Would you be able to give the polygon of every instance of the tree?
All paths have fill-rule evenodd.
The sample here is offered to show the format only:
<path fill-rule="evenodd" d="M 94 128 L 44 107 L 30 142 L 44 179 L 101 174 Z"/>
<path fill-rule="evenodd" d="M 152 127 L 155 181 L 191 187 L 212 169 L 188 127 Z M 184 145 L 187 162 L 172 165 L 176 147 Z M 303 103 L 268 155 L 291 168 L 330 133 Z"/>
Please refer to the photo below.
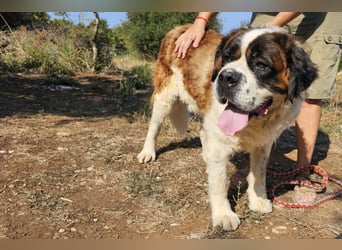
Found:
<path fill-rule="evenodd" d="M 68 20 L 70 16 L 68 12 L 55 12 L 55 15 L 58 16 L 62 17 L 62 20 Z"/>
<path fill-rule="evenodd" d="M 93 59 L 93 64 L 91 68 L 91 71 L 94 72 L 97 63 L 98 55 L 98 50 L 97 43 L 96 43 L 98 38 L 99 28 L 100 18 L 98 12 L 93 12 L 95 16 L 94 34 L 94 37 L 92 41 Z"/>
<path fill-rule="evenodd" d="M 137 49 L 143 55 L 145 59 L 153 60 L 157 57 L 161 41 L 165 34 L 175 26 L 187 23 L 192 23 L 194 19 L 198 13 L 196 12 L 130 12 L 127 14 L 128 20 L 124 25 L 126 29 L 128 29 L 129 34 L 129 38 Z M 209 27 L 216 30 L 221 30 L 221 25 L 217 18 L 211 22 Z"/>
<path fill-rule="evenodd" d="M 49 20 L 49 15 L 45 12 L 1 12 L 0 15 L 0 29 L 15 29 L 21 26 L 24 26 L 29 29 L 39 28 L 43 27 L 47 24 Z"/>

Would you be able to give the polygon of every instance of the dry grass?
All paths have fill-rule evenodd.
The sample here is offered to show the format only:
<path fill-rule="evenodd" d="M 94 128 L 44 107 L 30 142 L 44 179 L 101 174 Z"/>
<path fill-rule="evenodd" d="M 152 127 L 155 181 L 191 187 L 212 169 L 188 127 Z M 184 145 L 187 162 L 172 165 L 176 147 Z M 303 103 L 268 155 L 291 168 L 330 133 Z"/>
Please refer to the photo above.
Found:
<path fill-rule="evenodd" d="M 322 129 L 328 133 L 330 135 L 332 135 L 338 138 L 342 138 L 342 115 L 341 111 L 342 105 L 342 73 L 337 74 L 336 88 L 335 92 L 333 96 L 330 100 L 324 102 L 323 107 L 323 111 L 321 121 L 321 125 Z"/>
<path fill-rule="evenodd" d="M 336 87 L 335 92 L 333 96 L 330 101 L 331 104 L 342 104 L 342 72 L 340 72 L 337 74 L 336 81 Z"/>
<path fill-rule="evenodd" d="M 71 74 L 77 71 L 90 71 L 92 64 L 92 52 L 86 41 L 77 34 L 71 34 L 68 28 L 62 29 L 64 28 L 51 27 L 47 29 L 37 30 L 27 30 L 24 26 L 10 33 L 1 32 L 1 36 L 6 37 L 5 41 L 0 40 L 0 44 L 2 47 L 0 54 L 0 58 L 4 67 L 8 70 L 14 72 L 24 72 L 26 71 L 38 73 Z"/>

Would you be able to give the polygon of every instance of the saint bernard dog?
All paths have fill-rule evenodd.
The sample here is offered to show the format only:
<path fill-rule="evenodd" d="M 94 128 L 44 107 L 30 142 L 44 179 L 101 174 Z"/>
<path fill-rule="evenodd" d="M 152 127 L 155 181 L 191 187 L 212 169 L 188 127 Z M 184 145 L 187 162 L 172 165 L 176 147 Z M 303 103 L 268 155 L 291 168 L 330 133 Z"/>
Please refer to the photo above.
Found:
<path fill-rule="evenodd" d="M 266 168 L 272 145 L 283 130 L 292 125 L 300 109 L 303 91 L 307 89 L 317 76 L 317 69 L 303 49 L 301 41 L 296 37 L 290 35 L 280 27 L 239 28 L 224 36 L 212 30 L 207 30 L 199 48 L 189 48 L 186 58 L 180 60 L 174 51 L 176 39 L 189 27 L 187 25 L 177 27 L 168 33 L 163 40 L 154 73 L 154 91 L 151 100 L 153 107 L 151 119 L 143 148 L 137 157 L 140 164 L 156 160 L 156 141 L 162 122 L 168 115 L 177 130 L 181 133 L 186 132 L 190 112 L 197 114 L 201 120 L 200 136 L 202 147 L 202 155 L 205 162 L 208 176 L 208 193 L 212 216 L 213 226 L 221 226 L 225 230 L 236 230 L 240 223 L 238 215 L 233 211 L 227 198 L 227 163 L 234 153 L 242 151 L 250 154 L 250 169 L 247 177 L 248 185 L 247 191 L 250 209 L 262 213 L 272 212 L 272 202 L 267 198 L 266 185 Z"/>

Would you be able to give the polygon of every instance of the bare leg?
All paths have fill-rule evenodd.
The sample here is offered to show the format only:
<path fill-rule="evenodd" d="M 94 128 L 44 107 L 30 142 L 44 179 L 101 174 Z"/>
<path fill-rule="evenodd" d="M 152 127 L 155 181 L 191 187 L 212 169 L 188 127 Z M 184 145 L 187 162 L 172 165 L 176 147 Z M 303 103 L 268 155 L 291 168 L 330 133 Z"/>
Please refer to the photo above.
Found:
<path fill-rule="evenodd" d="M 299 114 L 296 120 L 296 132 L 297 150 L 298 148 L 297 157 L 297 162 L 296 167 L 301 167 L 310 164 L 313 154 L 314 149 L 319 127 L 321 115 L 321 103 L 322 103 L 320 99 L 307 99 L 302 102 L 301 109 Z"/>

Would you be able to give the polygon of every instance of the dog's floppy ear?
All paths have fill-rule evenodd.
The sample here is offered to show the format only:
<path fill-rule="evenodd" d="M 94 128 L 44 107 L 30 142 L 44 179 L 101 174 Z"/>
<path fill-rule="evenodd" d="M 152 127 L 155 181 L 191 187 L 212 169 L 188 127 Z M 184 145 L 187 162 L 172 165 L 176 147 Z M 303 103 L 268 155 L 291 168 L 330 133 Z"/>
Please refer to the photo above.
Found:
<path fill-rule="evenodd" d="M 316 67 L 311 60 L 309 56 L 302 47 L 302 42 L 296 37 L 289 37 L 288 42 L 287 62 L 290 71 L 288 92 L 289 100 L 292 101 L 296 98 L 300 96 L 300 93 L 310 87 L 311 83 L 316 79 L 318 75 L 318 71 Z"/>
<path fill-rule="evenodd" d="M 221 43 L 218 47 L 216 51 L 214 62 L 214 66 L 212 74 L 212 79 L 211 77 L 212 82 L 214 82 L 219 72 L 222 67 L 222 48 L 223 50 L 222 41 Z"/>
<path fill-rule="evenodd" d="M 224 50 L 228 43 L 233 33 L 232 31 L 230 34 L 222 38 L 222 39 L 216 50 L 214 61 L 214 66 L 212 74 L 212 82 L 215 81 L 216 78 L 223 65 L 222 66 L 223 60 L 223 56 Z"/>

